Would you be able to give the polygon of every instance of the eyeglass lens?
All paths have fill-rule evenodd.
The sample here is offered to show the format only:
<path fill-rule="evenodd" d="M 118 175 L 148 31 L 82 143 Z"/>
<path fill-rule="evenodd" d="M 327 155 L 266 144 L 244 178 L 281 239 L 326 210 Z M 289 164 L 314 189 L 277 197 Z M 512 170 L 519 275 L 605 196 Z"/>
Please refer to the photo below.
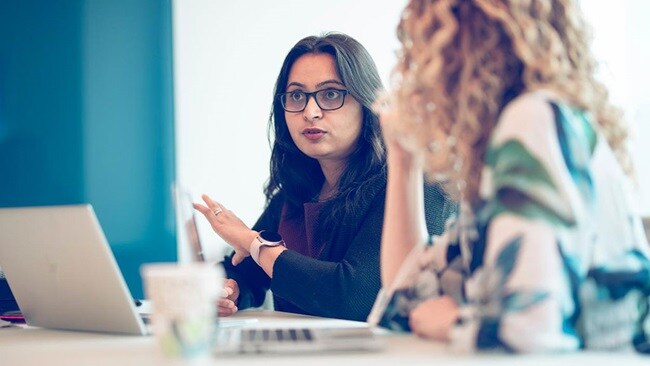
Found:
<path fill-rule="evenodd" d="M 299 112 L 305 109 L 309 99 L 309 97 L 313 95 L 319 108 L 323 110 L 333 110 L 341 108 L 343 106 L 347 90 L 331 89 L 325 89 L 310 93 L 299 91 L 288 92 L 281 95 L 281 100 L 284 110 L 291 112 Z"/>

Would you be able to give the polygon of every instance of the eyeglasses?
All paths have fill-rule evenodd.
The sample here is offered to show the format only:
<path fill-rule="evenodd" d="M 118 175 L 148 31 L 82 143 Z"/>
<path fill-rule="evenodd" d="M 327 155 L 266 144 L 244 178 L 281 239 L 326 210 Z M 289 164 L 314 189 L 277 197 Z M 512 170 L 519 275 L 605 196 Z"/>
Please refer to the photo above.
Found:
<path fill-rule="evenodd" d="M 306 108 L 309 98 L 313 96 L 319 108 L 325 111 L 330 111 L 338 109 L 342 107 L 345 101 L 345 97 L 349 92 L 345 90 L 330 88 L 310 93 L 301 91 L 293 91 L 279 94 L 278 96 L 285 111 L 290 112 L 301 112 Z"/>

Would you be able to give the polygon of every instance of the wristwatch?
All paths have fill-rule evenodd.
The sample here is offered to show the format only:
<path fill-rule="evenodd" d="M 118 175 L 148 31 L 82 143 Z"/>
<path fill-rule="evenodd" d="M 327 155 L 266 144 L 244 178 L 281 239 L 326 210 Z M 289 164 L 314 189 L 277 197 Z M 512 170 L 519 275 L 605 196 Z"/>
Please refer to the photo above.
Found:
<path fill-rule="evenodd" d="M 253 260 L 260 266 L 259 257 L 260 250 L 262 246 L 269 247 L 286 246 L 280 234 L 274 231 L 262 230 L 255 239 L 251 243 L 249 252 Z"/>

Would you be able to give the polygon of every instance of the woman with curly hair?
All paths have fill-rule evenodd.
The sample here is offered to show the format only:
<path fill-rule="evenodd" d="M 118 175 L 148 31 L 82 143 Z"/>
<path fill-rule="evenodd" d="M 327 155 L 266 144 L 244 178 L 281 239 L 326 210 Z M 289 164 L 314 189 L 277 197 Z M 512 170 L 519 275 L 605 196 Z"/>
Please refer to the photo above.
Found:
<path fill-rule="evenodd" d="M 650 265 L 647 242 L 632 203 L 628 176 L 633 174 L 626 146 L 627 134 L 619 112 L 609 104 L 606 88 L 594 79 L 595 62 L 589 50 L 584 22 L 575 0 L 412 0 L 404 11 L 398 32 L 402 47 L 393 80 L 393 92 L 379 105 L 387 150 L 388 181 L 381 253 L 383 295 L 389 304 L 381 323 L 392 328 L 409 329 L 423 337 L 449 342 L 461 349 L 501 348 L 517 352 L 593 349 L 610 350 L 631 348 L 650 353 L 648 308 L 650 291 Z M 460 213 L 441 237 L 427 238 L 422 218 L 422 171 L 461 201 Z"/>

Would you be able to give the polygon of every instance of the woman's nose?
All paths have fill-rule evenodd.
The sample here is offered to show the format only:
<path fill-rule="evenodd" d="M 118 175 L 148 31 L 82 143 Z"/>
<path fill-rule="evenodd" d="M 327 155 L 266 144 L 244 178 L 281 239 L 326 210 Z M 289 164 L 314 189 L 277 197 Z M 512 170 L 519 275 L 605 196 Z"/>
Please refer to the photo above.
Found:
<path fill-rule="evenodd" d="M 322 117 L 322 111 L 320 107 L 318 105 L 316 101 L 314 96 L 310 96 L 307 101 L 307 104 L 303 112 L 304 119 L 308 121 L 313 121 Z"/>

